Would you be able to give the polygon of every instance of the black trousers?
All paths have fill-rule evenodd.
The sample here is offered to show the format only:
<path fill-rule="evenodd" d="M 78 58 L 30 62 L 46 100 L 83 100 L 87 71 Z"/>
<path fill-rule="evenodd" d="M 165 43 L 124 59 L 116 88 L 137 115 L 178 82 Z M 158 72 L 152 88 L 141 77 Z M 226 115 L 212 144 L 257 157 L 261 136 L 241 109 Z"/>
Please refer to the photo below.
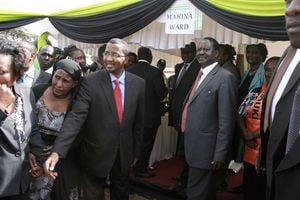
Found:
<path fill-rule="evenodd" d="M 149 160 L 152 150 L 155 140 L 158 127 L 157 125 L 156 127 L 152 128 L 146 128 L 145 126 L 144 130 L 143 141 L 141 153 L 135 166 L 135 170 L 141 172 L 147 172 L 148 168 Z"/>
<path fill-rule="evenodd" d="M 114 164 L 110 172 L 110 199 L 113 200 L 128 200 L 129 198 L 129 170 L 125 173 L 122 172 L 120 163 L 120 159 L 119 152 L 115 160 Z M 106 177 L 100 178 L 93 175 L 88 172 L 83 170 L 82 183 L 84 200 L 105 200 L 104 191 L 104 187 L 106 183 Z"/>
<path fill-rule="evenodd" d="M 198 168 L 193 167 L 189 167 L 189 174 L 187 186 L 187 200 L 216 200 L 215 183 L 214 179 L 215 173 L 215 171 L 211 170 L 206 170 Z"/>
<path fill-rule="evenodd" d="M 16 196 L 3 197 L 1 198 L 0 196 L 0 200 L 31 200 L 28 198 L 28 194 L 26 192 L 25 194 L 15 195 Z"/>
<path fill-rule="evenodd" d="M 258 174 L 255 168 L 254 165 L 250 164 L 251 163 L 244 162 L 243 181 L 244 196 L 244 200 L 266 200 L 266 172 L 264 171 Z"/>

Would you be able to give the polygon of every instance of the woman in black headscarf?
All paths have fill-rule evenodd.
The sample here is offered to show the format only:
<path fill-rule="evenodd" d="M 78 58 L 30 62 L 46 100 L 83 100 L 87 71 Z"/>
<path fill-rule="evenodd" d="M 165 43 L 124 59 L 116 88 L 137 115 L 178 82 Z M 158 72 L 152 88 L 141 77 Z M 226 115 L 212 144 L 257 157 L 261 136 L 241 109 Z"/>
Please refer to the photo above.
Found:
<path fill-rule="evenodd" d="M 79 84 L 81 77 L 81 70 L 79 65 L 74 61 L 70 59 L 64 59 L 57 62 L 54 67 L 54 71 L 52 76 L 51 83 L 38 85 L 33 88 L 36 98 L 36 112 L 38 120 L 38 124 L 43 141 L 50 151 L 55 140 L 58 135 L 64 120 L 64 118 L 70 107 L 72 100 L 75 96 L 75 92 Z M 60 177 L 54 181 L 54 180 L 44 174 L 40 174 L 32 170 L 33 182 L 29 198 L 33 200 L 66 199 L 70 199 L 75 200 L 79 199 L 79 192 L 80 192 L 77 166 L 75 162 L 75 153 L 71 151 L 66 159 L 62 160 L 57 169 L 58 173 L 60 173 Z M 47 150 L 43 155 L 47 157 Z M 41 170 L 41 168 L 36 168 L 36 171 Z"/>

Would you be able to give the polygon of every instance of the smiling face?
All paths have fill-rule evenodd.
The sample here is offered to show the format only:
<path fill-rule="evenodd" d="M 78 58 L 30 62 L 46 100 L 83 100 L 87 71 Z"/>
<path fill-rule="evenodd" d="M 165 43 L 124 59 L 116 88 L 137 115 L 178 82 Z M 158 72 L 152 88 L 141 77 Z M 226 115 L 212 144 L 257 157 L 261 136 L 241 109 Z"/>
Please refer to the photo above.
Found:
<path fill-rule="evenodd" d="M 55 71 L 55 72 L 52 79 L 52 88 L 54 96 L 59 98 L 63 98 L 67 96 L 76 85 L 77 85 L 78 81 L 74 81 L 69 74 L 65 71 L 61 69 L 59 69 Z"/>
<path fill-rule="evenodd" d="M 118 77 L 122 74 L 125 64 L 127 64 L 128 58 L 129 57 L 125 55 L 123 51 L 123 45 L 121 44 L 117 44 L 107 43 L 103 59 L 104 65 L 107 71 L 108 71 L 114 75 L 114 76 Z"/>
<path fill-rule="evenodd" d="M 217 62 L 219 53 L 218 50 L 214 49 L 213 44 L 210 40 L 206 39 L 202 39 L 199 44 L 199 47 L 197 51 L 197 58 L 199 62 L 202 66 L 203 67 L 205 67 L 209 65 L 215 63 L 213 62 Z"/>
<path fill-rule="evenodd" d="M 300 48 L 300 1 L 298 0 L 286 0 L 286 9 L 285 13 L 286 25 L 287 32 L 292 46 L 293 46 L 296 48 Z"/>
<path fill-rule="evenodd" d="M 13 83 L 15 80 L 15 76 L 13 71 L 12 60 L 11 56 L 9 55 L 0 54 L 0 84 L 4 84 L 8 86 L 8 87 L 12 87 Z"/>

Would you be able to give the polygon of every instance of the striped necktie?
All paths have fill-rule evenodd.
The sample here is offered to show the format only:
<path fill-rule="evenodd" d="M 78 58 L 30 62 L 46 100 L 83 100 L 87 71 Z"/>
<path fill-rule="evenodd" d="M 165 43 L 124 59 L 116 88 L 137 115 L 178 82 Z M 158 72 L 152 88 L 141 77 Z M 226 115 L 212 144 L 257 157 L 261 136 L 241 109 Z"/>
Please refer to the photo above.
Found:
<path fill-rule="evenodd" d="M 194 96 L 196 91 L 198 87 L 198 84 L 203 74 L 202 70 L 200 70 L 193 85 L 192 89 L 188 97 L 188 99 L 185 105 L 182 113 L 181 126 L 181 131 L 184 133 L 185 132 L 187 116 L 187 110 L 189 105 L 191 101 L 193 96 Z"/>

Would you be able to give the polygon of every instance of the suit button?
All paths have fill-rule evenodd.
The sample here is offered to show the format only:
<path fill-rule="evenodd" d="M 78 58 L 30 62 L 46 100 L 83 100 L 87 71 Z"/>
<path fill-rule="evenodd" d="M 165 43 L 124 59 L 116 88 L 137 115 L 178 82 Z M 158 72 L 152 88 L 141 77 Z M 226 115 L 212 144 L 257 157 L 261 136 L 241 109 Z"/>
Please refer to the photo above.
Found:
<path fill-rule="evenodd" d="M 15 157 L 20 157 L 21 156 L 21 152 L 19 151 L 18 150 L 15 154 Z"/>

